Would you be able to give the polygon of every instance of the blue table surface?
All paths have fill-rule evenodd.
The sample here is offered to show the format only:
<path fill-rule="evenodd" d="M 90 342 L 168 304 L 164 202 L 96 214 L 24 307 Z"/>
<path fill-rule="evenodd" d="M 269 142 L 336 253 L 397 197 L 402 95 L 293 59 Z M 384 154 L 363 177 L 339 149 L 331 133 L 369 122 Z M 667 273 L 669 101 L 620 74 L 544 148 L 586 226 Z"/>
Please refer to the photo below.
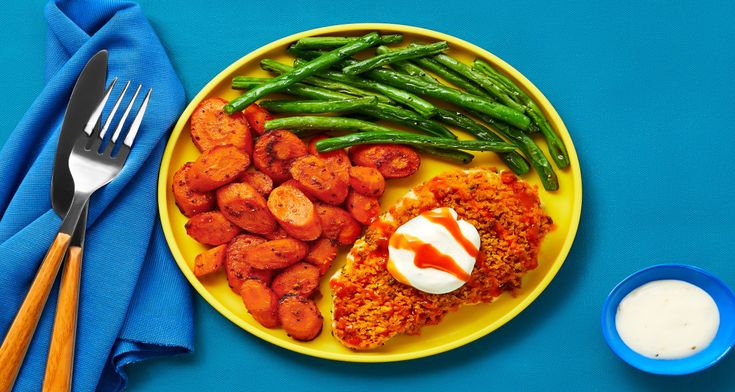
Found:
<path fill-rule="evenodd" d="M 487 49 L 516 67 L 541 89 L 560 113 L 571 133 L 581 161 L 584 187 L 583 213 L 575 243 L 564 266 L 545 292 L 524 312 L 497 331 L 473 343 L 444 354 L 409 362 L 382 364 L 355 364 L 325 361 L 293 353 L 260 340 L 231 323 L 196 296 L 196 349 L 194 354 L 151 361 L 129 367 L 130 391 L 260 390 L 267 387 L 282 390 L 492 390 L 735 390 L 735 355 L 730 355 L 714 367 L 694 375 L 675 377 L 651 376 L 627 366 L 608 349 L 600 332 L 599 313 L 607 293 L 618 281 L 639 268 L 662 262 L 681 262 L 702 266 L 735 288 L 735 248 L 732 244 L 735 218 L 733 159 L 735 112 L 735 31 L 733 3 L 681 2 L 566 2 L 526 1 L 503 4 L 467 0 L 460 6 L 434 0 L 405 2 L 376 0 L 351 4 L 333 1 L 304 2 L 287 0 L 277 2 L 144 0 L 141 5 L 167 49 L 190 98 L 220 70 L 249 51 L 281 37 L 310 28 L 351 22 L 386 22 L 420 26 L 457 36 Z M 0 17 L 4 41 L 0 48 L 0 85 L 3 91 L 0 125 L 1 145 L 42 87 L 45 28 L 43 0 L 4 3 Z"/>

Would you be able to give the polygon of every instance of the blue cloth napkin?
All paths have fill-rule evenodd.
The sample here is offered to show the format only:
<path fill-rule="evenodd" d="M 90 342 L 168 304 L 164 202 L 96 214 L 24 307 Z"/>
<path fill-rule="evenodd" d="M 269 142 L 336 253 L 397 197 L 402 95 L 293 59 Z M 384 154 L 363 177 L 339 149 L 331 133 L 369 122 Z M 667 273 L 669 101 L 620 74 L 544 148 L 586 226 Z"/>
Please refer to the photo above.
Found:
<path fill-rule="evenodd" d="M 51 0 L 45 10 L 48 27 L 46 57 L 46 85 L 0 151 L 0 312 L 0 336 L 4 336 L 61 221 L 50 206 L 50 185 L 53 160 L 60 126 L 73 85 L 87 60 L 99 50 L 109 49 L 109 74 L 155 90 L 130 157 L 118 178 L 95 194 L 91 201 L 82 276 L 73 384 L 74 391 L 121 390 L 126 384 L 124 365 L 154 357 L 190 352 L 193 342 L 192 299 L 190 288 L 178 270 L 166 245 L 157 216 L 156 199 L 157 171 L 168 132 L 185 105 L 185 94 L 161 43 L 138 5 L 132 2 L 80 0 Z M 38 326 L 35 336 L 15 385 L 16 391 L 39 391 L 43 377 L 57 296 L 54 288 Z"/>

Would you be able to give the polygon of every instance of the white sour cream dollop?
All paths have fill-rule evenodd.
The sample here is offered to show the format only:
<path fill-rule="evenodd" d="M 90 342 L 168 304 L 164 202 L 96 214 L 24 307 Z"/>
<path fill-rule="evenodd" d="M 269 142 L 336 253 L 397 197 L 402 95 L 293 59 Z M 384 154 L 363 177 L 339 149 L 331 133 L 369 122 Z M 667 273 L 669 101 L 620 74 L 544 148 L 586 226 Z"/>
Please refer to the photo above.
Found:
<path fill-rule="evenodd" d="M 450 208 L 442 207 L 423 213 L 400 226 L 391 237 L 389 243 L 389 259 L 387 263 L 388 271 L 399 281 L 431 294 L 441 294 L 450 292 L 459 288 L 465 284 L 473 270 L 480 246 L 480 236 L 476 228 L 468 222 L 458 219 L 457 212 Z"/>

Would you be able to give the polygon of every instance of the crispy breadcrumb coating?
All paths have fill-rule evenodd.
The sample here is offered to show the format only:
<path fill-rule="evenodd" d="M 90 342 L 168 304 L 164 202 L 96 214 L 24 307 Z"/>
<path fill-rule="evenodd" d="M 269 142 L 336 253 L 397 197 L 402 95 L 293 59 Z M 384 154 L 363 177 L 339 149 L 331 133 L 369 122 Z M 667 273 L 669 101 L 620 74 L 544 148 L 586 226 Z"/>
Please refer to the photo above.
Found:
<path fill-rule="evenodd" d="M 446 314 L 462 306 L 492 301 L 505 291 L 513 291 L 519 288 L 524 274 L 537 267 L 537 258 L 541 241 L 553 225 L 551 218 L 542 210 L 537 190 L 508 172 L 497 173 L 496 169 L 473 169 L 442 174 L 415 188 L 367 229 L 363 237 L 356 242 L 347 258 L 346 266 L 329 281 L 333 296 L 333 335 L 347 347 L 359 350 L 371 349 L 381 345 L 397 334 L 419 335 L 422 326 L 438 324 Z M 424 212 L 440 207 L 452 207 L 460 217 L 476 227 L 481 237 L 481 248 L 470 280 L 461 288 L 446 294 L 429 294 L 396 281 L 386 268 L 389 238 L 399 226 Z"/>

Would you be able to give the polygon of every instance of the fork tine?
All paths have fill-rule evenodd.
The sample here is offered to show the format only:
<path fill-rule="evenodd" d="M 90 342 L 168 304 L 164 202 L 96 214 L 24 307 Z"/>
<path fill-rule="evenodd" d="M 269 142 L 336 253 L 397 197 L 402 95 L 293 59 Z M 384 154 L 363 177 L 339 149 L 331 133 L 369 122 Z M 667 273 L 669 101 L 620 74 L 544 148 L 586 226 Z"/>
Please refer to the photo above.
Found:
<path fill-rule="evenodd" d="M 125 95 L 128 88 L 131 82 L 128 80 L 122 90 L 114 104 L 106 120 L 104 125 L 99 134 L 100 139 L 104 139 L 105 136 L 108 129 L 111 124 L 113 119 L 120 104 Z"/>
<path fill-rule="evenodd" d="M 152 88 L 149 88 L 143 100 L 133 121 L 124 141 L 124 144 L 128 147 L 132 147 L 133 143 L 138 131 L 147 108 L 152 92 Z"/>
<path fill-rule="evenodd" d="M 99 120 L 106 104 L 115 85 L 118 79 L 116 76 L 111 82 L 107 89 L 103 98 L 99 103 L 88 120 L 86 125 L 84 131 L 87 135 L 91 135 Z"/>
<path fill-rule="evenodd" d="M 124 126 L 128 116 L 131 110 L 142 87 L 143 86 L 139 85 L 120 119 L 115 131 L 111 139 L 111 143 L 116 143 L 119 136 Z"/>

